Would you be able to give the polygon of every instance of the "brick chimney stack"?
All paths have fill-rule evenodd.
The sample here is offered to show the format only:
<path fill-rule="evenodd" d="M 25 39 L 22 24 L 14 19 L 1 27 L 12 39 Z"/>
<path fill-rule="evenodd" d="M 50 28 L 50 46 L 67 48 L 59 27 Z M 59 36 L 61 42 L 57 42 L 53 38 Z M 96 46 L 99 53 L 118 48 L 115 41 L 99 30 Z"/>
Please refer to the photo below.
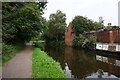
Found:
<path fill-rule="evenodd" d="M 68 27 L 66 28 L 65 35 L 65 42 L 67 46 L 72 46 L 73 41 L 74 37 L 74 32 L 72 28 L 72 23 L 69 23 Z"/>

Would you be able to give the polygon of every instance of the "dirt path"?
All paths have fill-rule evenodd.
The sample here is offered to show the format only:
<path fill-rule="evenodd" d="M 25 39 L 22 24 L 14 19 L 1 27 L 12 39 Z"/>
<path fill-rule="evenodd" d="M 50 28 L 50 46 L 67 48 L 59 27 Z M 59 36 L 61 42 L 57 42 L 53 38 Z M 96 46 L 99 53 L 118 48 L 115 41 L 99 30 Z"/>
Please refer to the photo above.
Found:
<path fill-rule="evenodd" d="M 32 53 L 33 51 L 31 46 L 26 47 L 23 51 L 22 51 L 16 54 L 16 55 L 13 59 L 6 63 L 4 67 L 2 69 L 2 77 L 5 78 L 31 78 L 32 72 Z"/>

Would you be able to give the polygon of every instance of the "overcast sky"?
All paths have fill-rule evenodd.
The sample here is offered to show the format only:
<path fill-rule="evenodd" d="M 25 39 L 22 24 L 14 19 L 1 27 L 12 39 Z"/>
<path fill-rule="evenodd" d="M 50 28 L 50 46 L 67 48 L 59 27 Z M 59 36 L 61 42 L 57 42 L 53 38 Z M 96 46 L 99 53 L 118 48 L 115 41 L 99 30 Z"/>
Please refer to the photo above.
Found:
<path fill-rule="evenodd" d="M 47 10 L 45 10 L 45 14 L 43 16 L 47 18 L 48 19 L 49 19 L 49 15 L 52 13 L 54 13 L 58 10 L 60 10 L 64 13 L 66 13 L 66 15 L 67 21 L 66 19 L 67 24 L 72 21 L 73 18 L 77 15 L 85 16 L 89 18 L 90 19 L 95 20 L 93 21 L 98 21 L 98 19 L 101 15 L 105 21 L 104 22 L 106 26 L 108 22 L 109 23 L 112 23 L 113 27 L 114 25 L 118 25 L 118 1 L 120 1 L 120 0 L 46 0 L 48 1 L 47 6 Z"/>

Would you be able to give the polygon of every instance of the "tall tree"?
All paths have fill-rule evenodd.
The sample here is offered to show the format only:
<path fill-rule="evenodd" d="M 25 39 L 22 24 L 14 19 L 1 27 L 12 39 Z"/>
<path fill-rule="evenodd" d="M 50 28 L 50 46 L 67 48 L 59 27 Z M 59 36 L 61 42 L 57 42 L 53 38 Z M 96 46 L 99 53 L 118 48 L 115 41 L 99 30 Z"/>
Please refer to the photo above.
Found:
<path fill-rule="evenodd" d="M 50 40 L 56 41 L 60 41 L 64 39 L 64 33 L 66 25 L 66 16 L 63 12 L 62 14 L 62 11 L 58 10 L 58 11 L 55 12 L 57 13 L 50 14 L 48 24 L 48 28 L 46 33 L 45 34 L 45 39 L 48 41 L 52 41 Z"/>
<path fill-rule="evenodd" d="M 6 3 L 6 2 L 2 4 L 3 13 L 2 14 L 3 16 L 2 20 L 3 28 L 2 26 L 3 38 L 3 42 L 9 43 L 13 42 L 12 43 L 17 41 L 22 42 L 28 41 L 33 37 L 37 35 L 41 31 L 42 25 L 42 20 L 41 16 L 43 13 L 43 11 L 46 5 L 46 3 L 39 3 L 41 4 L 32 2 L 31 3 L 15 2 L 10 2 Z"/>
<path fill-rule="evenodd" d="M 93 30 L 97 30 L 103 27 L 103 24 L 99 22 L 94 22 L 93 20 L 86 18 L 88 17 L 78 16 L 74 16 L 76 17 L 72 20 L 73 28 L 75 32 L 76 36 L 80 36 L 78 35 L 83 34 L 86 32 L 92 31 Z"/>

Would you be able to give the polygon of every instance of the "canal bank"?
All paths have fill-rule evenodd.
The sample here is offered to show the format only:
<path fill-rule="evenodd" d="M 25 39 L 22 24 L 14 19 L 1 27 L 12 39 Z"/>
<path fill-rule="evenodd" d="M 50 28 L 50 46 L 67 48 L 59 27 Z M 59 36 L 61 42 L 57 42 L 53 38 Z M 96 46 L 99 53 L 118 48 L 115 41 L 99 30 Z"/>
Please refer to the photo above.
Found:
<path fill-rule="evenodd" d="M 48 54 L 50 56 L 55 60 L 59 62 L 62 68 L 65 72 L 68 78 L 72 77 L 73 78 L 85 78 L 91 75 L 91 77 L 94 73 L 95 74 L 99 72 L 99 70 L 102 70 L 103 71 L 103 75 L 104 73 L 107 79 L 107 77 L 111 78 L 109 77 L 116 78 L 120 78 L 120 59 L 119 57 L 115 57 L 114 55 L 114 58 L 111 54 L 110 56 L 106 55 L 99 55 L 102 54 L 95 51 L 86 50 L 79 48 L 66 47 L 62 48 L 56 48 L 48 47 L 48 45 L 45 49 L 45 50 Z M 110 74 L 108 75 L 105 74 Z"/>

